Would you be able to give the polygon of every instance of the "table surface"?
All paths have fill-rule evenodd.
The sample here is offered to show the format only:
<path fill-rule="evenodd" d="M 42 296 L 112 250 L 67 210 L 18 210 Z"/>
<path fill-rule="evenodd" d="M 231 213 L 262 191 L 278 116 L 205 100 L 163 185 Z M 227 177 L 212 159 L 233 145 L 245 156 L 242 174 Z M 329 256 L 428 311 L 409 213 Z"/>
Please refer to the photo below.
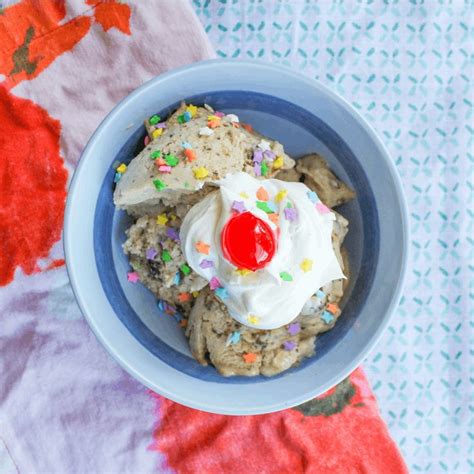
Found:
<path fill-rule="evenodd" d="M 472 2 L 460 1 L 405 2 L 387 1 L 282 1 L 194 0 L 194 7 L 220 57 L 257 58 L 288 66 L 322 82 L 348 99 L 376 130 L 387 146 L 402 179 L 409 209 L 411 231 L 410 246 L 411 256 L 403 296 L 389 328 L 364 365 L 376 394 L 382 413 L 412 472 L 469 472 L 473 471 L 473 380 L 472 375 L 473 255 L 473 59 L 474 29 Z"/>

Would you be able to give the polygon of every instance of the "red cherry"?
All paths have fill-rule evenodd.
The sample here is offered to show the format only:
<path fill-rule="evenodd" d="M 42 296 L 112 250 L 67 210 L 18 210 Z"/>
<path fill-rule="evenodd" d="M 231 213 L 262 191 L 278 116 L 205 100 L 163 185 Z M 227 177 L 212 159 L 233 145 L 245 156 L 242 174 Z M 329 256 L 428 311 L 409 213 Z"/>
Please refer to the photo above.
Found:
<path fill-rule="evenodd" d="M 221 239 L 221 244 L 224 255 L 226 259 L 239 268 L 255 271 L 264 267 L 270 262 L 276 251 L 276 239 L 272 230 L 268 224 L 250 212 L 245 212 L 232 216 L 222 230 Z"/>

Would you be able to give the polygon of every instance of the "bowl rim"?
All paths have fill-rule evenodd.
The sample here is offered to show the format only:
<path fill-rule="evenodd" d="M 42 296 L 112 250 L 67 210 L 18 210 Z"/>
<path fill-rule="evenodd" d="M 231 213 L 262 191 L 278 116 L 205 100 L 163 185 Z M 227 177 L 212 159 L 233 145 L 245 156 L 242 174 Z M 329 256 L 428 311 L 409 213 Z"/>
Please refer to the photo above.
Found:
<path fill-rule="evenodd" d="M 84 148 L 69 185 L 65 211 L 63 242 L 67 271 L 74 295 L 83 315 L 98 340 L 122 368 L 147 387 L 174 401 L 193 408 L 215 413 L 231 415 L 244 415 L 270 413 L 301 404 L 330 389 L 352 373 L 375 347 L 389 323 L 399 302 L 406 273 L 409 254 L 409 232 L 407 204 L 400 177 L 385 145 L 372 127 L 350 103 L 336 92 L 316 80 L 307 77 L 285 66 L 276 65 L 260 60 L 212 59 L 194 63 L 170 70 L 145 82 L 117 103 L 96 128 Z M 356 357 L 322 386 L 301 395 L 286 403 L 278 403 L 263 409 L 249 407 L 236 409 L 230 406 L 226 409 L 215 409 L 211 403 L 204 405 L 161 388 L 158 384 L 150 385 L 149 381 L 142 376 L 140 370 L 123 357 L 114 345 L 113 341 L 99 330 L 94 318 L 86 309 L 86 301 L 81 297 L 80 286 L 74 268 L 70 262 L 73 260 L 72 229 L 73 216 L 71 210 L 77 192 L 82 170 L 87 158 L 106 125 L 114 118 L 114 114 L 156 83 L 174 75 L 187 72 L 196 68 L 214 65 L 225 67 L 230 63 L 249 68 L 258 67 L 277 74 L 283 70 L 285 74 L 300 82 L 304 82 L 307 87 L 318 89 L 331 100 L 339 104 L 364 130 L 380 151 L 394 185 L 396 198 L 400 207 L 401 227 L 400 231 L 403 237 L 401 241 L 401 252 L 402 256 L 399 275 L 389 303 L 378 325 Z"/>

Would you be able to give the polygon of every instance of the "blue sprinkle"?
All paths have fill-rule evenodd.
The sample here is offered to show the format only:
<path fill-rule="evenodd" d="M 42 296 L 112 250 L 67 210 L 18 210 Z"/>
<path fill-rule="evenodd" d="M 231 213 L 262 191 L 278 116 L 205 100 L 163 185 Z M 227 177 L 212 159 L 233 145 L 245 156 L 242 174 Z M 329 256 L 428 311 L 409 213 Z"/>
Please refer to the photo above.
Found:
<path fill-rule="evenodd" d="M 227 346 L 233 344 L 237 344 L 240 340 L 241 336 L 240 332 L 236 331 L 237 332 L 233 332 L 228 336 L 226 344 Z"/>
<path fill-rule="evenodd" d="M 181 277 L 179 272 L 178 271 L 175 275 L 174 279 L 174 283 L 175 285 L 179 285 L 181 281 Z"/>
<path fill-rule="evenodd" d="M 181 313 L 175 312 L 173 316 L 173 317 L 179 324 L 183 319 L 183 317 L 179 314 Z"/>
<path fill-rule="evenodd" d="M 165 306 L 164 306 L 165 304 L 163 300 L 157 300 L 157 305 L 159 310 L 164 312 L 165 310 Z"/>
<path fill-rule="evenodd" d="M 321 317 L 326 324 L 330 324 L 334 319 L 333 315 L 329 312 L 325 310 L 322 314 Z"/>
<path fill-rule="evenodd" d="M 222 287 L 219 287 L 215 289 L 215 293 L 219 298 L 223 300 L 227 298 L 228 296 L 227 290 L 226 289 Z"/>
<path fill-rule="evenodd" d="M 315 203 L 319 202 L 319 199 L 317 195 L 314 191 L 308 191 L 307 194 L 308 197 L 312 203 Z"/>
<path fill-rule="evenodd" d="M 186 149 L 192 149 L 192 145 L 190 143 L 186 142 L 182 142 L 182 147 Z"/>
<path fill-rule="evenodd" d="M 320 299 L 322 299 L 326 296 L 324 292 L 322 290 L 318 290 L 315 294 L 316 297 Z"/>
<path fill-rule="evenodd" d="M 184 119 L 185 122 L 189 122 L 190 121 L 192 117 L 190 112 L 189 111 L 185 111 L 183 115 Z"/>
<path fill-rule="evenodd" d="M 118 172 L 116 172 L 114 178 L 114 183 L 118 183 L 120 181 L 122 174 Z"/>
<path fill-rule="evenodd" d="M 277 207 L 275 203 L 271 201 L 268 201 L 267 204 L 270 210 L 275 213 L 277 212 Z"/>

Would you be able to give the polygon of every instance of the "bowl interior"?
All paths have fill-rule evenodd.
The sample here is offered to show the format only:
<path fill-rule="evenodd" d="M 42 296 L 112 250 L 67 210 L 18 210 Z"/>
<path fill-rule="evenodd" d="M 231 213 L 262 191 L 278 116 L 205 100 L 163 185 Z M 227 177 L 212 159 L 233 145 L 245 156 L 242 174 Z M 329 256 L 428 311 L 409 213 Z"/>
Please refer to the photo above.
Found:
<path fill-rule="evenodd" d="M 276 377 L 283 378 L 315 364 L 338 344 L 356 324 L 371 291 L 379 258 L 380 235 L 378 214 L 373 189 L 358 157 L 336 131 L 316 115 L 299 106 L 277 97 L 265 93 L 233 90 L 221 90 L 185 97 L 188 102 L 196 104 L 208 103 L 217 110 L 237 114 L 242 122 L 250 123 L 259 132 L 281 142 L 289 155 L 295 158 L 315 152 L 320 154 L 327 159 L 333 171 L 356 191 L 358 198 L 336 210 L 349 220 L 349 231 L 344 244 L 348 251 L 350 262 L 350 284 L 344 298 L 342 315 L 333 329 L 317 338 L 316 354 L 296 367 Z M 136 340 L 151 353 L 169 366 L 192 377 L 220 384 L 253 384 L 268 381 L 263 377 L 237 377 L 223 378 L 212 366 L 202 367 L 191 356 L 186 339 L 178 323 L 179 318 L 166 315 L 158 309 L 155 297 L 142 285 L 128 283 L 126 275 L 130 268 L 121 246 L 125 239 L 125 230 L 130 224 L 130 219 L 125 213 L 115 211 L 112 200 L 114 171 L 111 164 L 117 161 L 128 163 L 143 147 L 145 132 L 143 125 L 137 125 L 115 156 L 107 157 L 109 168 L 102 182 L 95 210 L 93 235 L 95 259 L 99 278 L 107 298 L 117 316 Z M 160 116 L 166 117 L 180 105 L 176 102 L 161 110 L 155 110 Z"/>

